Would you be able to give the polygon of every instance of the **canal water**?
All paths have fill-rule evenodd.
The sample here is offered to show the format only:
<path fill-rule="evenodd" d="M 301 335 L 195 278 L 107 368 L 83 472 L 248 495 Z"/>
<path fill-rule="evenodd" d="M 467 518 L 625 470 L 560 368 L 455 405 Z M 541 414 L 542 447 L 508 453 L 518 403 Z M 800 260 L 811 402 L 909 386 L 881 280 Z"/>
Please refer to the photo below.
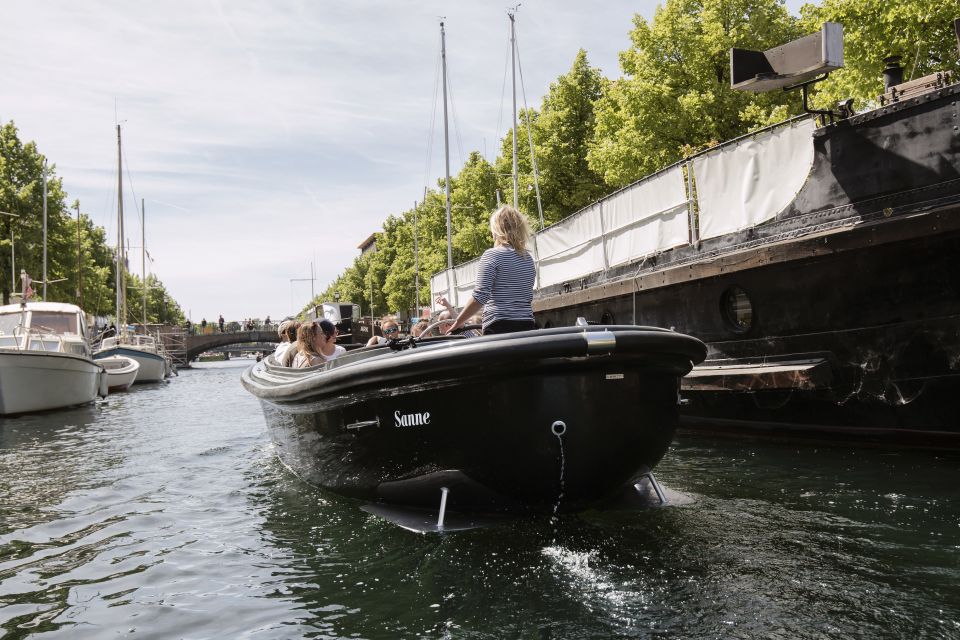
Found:
<path fill-rule="evenodd" d="M 685 504 L 635 513 L 545 517 L 456 534 L 420 535 L 401 530 L 358 509 L 356 503 L 327 495 L 298 481 L 275 460 L 258 404 L 238 384 L 242 361 L 200 364 L 164 385 L 139 387 L 91 407 L 0 421 L 0 634 L 5 638 L 650 638 L 960 638 L 960 457 L 952 454 L 764 443 L 681 434 L 657 472 L 662 484 L 686 496 Z"/>

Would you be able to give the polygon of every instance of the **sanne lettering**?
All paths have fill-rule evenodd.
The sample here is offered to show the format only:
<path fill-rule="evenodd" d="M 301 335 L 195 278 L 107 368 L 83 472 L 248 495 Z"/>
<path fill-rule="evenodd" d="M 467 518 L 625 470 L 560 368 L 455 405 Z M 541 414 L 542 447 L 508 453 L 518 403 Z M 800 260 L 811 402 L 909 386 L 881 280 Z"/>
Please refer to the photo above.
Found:
<path fill-rule="evenodd" d="M 402 414 L 398 411 L 395 411 L 394 418 L 396 427 L 401 427 L 427 425 L 430 424 L 430 412 L 406 414 Z"/>

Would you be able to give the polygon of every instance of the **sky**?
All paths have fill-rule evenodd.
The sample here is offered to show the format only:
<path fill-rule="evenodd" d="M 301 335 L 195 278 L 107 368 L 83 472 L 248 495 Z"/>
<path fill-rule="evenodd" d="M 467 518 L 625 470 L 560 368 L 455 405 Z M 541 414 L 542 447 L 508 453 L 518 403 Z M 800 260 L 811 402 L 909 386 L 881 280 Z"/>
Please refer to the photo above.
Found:
<path fill-rule="evenodd" d="M 443 136 L 436 88 L 441 16 L 445 23 L 451 102 L 451 173 L 455 175 L 473 149 L 493 160 L 510 121 L 508 4 L 462 0 L 455 2 L 384 0 L 231 2 L 167 0 L 160 2 L 4 0 L 0 54 L 4 77 L 0 85 L 0 122 L 15 121 L 22 141 L 36 141 L 39 151 L 54 163 L 69 197 L 113 238 L 116 230 L 117 124 L 122 125 L 126 226 L 132 244 L 139 246 L 140 225 L 132 211 L 144 200 L 149 267 L 193 320 L 279 318 L 300 311 L 314 291 L 320 293 L 359 256 L 358 244 L 380 228 L 387 216 L 408 210 L 443 174 Z M 656 1 L 524 0 L 517 11 L 517 40 L 523 80 L 517 99 L 538 108 L 552 81 L 569 70 L 580 47 L 607 78 L 619 78 L 618 53 L 628 48 L 633 15 L 653 18 Z M 796 15 L 799 2 L 786 3 Z"/>

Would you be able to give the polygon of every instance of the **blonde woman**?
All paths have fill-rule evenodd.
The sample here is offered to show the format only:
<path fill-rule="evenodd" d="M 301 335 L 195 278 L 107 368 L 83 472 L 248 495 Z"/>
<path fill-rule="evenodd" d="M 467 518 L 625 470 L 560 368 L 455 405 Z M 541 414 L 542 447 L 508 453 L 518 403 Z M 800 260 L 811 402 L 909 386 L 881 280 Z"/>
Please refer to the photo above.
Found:
<path fill-rule="evenodd" d="M 482 323 L 484 335 L 530 330 L 535 328 L 532 307 L 533 287 L 535 280 L 535 267 L 533 259 L 527 248 L 530 236 L 529 224 L 524 216 L 513 207 L 503 206 L 491 215 L 490 228 L 494 241 L 493 248 L 486 250 L 480 258 L 475 288 L 467 303 L 445 333 L 459 329 L 474 315 L 482 309 Z"/>
<path fill-rule="evenodd" d="M 322 332 L 316 323 L 310 322 L 302 324 L 297 331 L 296 353 L 291 366 L 294 368 L 305 368 L 321 364 L 325 361 L 323 357 L 319 352 L 322 340 Z"/>

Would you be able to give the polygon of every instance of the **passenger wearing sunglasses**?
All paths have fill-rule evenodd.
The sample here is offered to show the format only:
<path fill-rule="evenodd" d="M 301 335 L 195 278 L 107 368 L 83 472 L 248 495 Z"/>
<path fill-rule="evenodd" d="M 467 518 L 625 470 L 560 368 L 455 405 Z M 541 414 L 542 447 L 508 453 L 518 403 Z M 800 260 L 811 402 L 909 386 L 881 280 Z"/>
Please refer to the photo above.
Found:
<path fill-rule="evenodd" d="M 366 346 L 373 346 L 381 344 L 385 344 L 391 339 L 395 339 L 400 337 L 400 330 L 399 325 L 393 316 L 385 316 L 381 321 L 381 330 L 384 336 L 374 336 L 369 339 Z"/>
<path fill-rule="evenodd" d="M 330 320 L 323 319 L 315 321 L 319 330 L 317 338 L 318 338 L 317 351 L 324 361 L 330 361 L 346 353 L 346 349 L 342 346 L 336 344 L 337 330 L 334 324 Z"/>

